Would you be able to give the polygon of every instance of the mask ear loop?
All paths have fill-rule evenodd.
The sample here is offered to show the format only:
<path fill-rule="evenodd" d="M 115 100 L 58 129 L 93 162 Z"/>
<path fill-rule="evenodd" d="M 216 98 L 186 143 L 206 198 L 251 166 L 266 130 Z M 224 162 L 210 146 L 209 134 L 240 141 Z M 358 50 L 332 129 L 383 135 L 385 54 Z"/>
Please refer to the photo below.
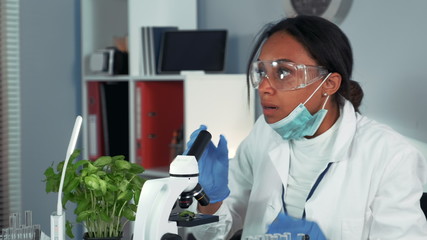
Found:
<path fill-rule="evenodd" d="M 322 107 L 322 109 L 325 109 L 326 104 L 330 96 L 331 95 L 327 95 L 327 97 Z"/>
<path fill-rule="evenodd" d="M 332 73 L 329 73 L 321 83 L 309 97 L 303 104 L 304 106 L 313 96 L 320 88 L 323 84 L 329 77 Z M 328 101 L 329 95 L 325 102 L 323 106 L 323 108 L 325 107 L 326 103 L 327 99 Z"/>

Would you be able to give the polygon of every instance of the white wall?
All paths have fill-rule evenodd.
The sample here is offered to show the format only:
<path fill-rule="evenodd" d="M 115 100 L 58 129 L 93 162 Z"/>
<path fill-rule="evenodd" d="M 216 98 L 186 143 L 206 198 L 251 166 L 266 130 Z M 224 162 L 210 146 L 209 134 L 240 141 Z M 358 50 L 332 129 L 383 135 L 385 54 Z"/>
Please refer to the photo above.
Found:
<path fill-rule="evenodd" d="M 353 0 L 353 4 L 347 17 L 340 26 L 350 39 L 353 47 L 355 64 L 354 66 L 353 79 L 360 82 L 365 92 L 365 97 L 360 111 L 365 114 L 384 123 L 388 124 L 406 136 L 422 141 L 427 143 L 427 125 L 424 121 L 427 117 L 426 101 L 423 97 L 427 88 L 426 58 L 427 54 L 427 27 L 424 26 L 427 21 L 427 1 L 423 0 L 400 1 L 394 0 Z M 230 46 L 227 70 L 231 72 L 244 72 L 251 47 L 253 37 L 266 22 L 272 21 L 284 16 L 282 0 L 267 1 L 247 0 L 218 0 L 214 1 L 204 0 L 199 0 L 199 28 L 228 28 L 230 32 Z"/>
<path fill-rule="evenodd" d="M 354 79 L 361 82 L 366 95 L 362 109 L 363 113 L 390 125 L 403 134 L 427 143 L 427 125 L 425 121 L 427 117 L 427 100 L 422 97 L 426 95 L 427 83 L 426 65 L 427 49 L 427 27 L 424 26 L 427 21 L 427 1 L 423 0 L 402 1 L 392 0 L 384 0 L 366 1 L 353 1 L 353 5 L 347 18 L 341 26 L 352 42 L 355 60 Z"/>

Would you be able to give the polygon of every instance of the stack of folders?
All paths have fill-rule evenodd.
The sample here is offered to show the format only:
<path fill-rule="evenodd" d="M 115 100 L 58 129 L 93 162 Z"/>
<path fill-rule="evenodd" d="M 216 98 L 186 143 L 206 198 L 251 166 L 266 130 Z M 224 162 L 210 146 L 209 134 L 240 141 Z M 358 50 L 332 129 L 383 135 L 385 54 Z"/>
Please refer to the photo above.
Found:
<path fill-rule="evenodd" d="M 156 75 L 158 72 L 158 67 L 157 69 L 162 43 L 162 39 L 164 32 L 169 31 L 174 31 L 178 30 L 178 27 L 172 26 L 153 27 L 145 26 L 141 28 L 142 49 L 141 74 L 144 75 Z"/>

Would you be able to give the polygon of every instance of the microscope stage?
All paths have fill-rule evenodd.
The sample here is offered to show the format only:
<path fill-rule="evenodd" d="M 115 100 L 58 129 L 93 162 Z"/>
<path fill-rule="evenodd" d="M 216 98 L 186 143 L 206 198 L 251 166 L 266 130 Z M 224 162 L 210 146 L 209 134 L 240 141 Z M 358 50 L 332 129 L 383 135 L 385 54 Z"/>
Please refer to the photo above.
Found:
<path fill-rule="evenodd" d="M 180 227 L 191 227 L 219 221 L 219 217 L 217 215 L 199 214 L 195 214 L 194 217 L 183 217 L 179 216 L 179 213 L 172 213 L 169 218 L 169 221 L 173 221 L 177 222 L 177 226 Z"/>

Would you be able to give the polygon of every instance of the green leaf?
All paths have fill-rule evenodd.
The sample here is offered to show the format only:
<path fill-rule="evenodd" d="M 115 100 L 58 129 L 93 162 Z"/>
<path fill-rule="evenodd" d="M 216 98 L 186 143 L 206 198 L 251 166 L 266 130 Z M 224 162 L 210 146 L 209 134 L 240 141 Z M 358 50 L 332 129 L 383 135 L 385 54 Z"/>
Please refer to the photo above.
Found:
<path fill-rule="evenodd" d="M 64 194 L 62 200 L 62 205 L 65 210 L 66 208 L 66 203 L 71 199 L 69 198 L 73 196 L 70 194 Z"/>
<path fill-rule="evenodd" d="M 98 180 L 100 188 L 100 189 L 103 195 L 107 192 L 107 182 L 101 179 Z"/>
<path fill-rule="evenodd" d="M 79 222 L 85 221 L 88 220 L 91 215 L 92 213 L 93 215 L 93 211 L 89 210 L 85 210 L 87 211 L 82 211 L 81 213 L 77 215 L 76 221 Z"/>
<path fill-rule="evenodd" d="M 96 175 L 100 177 L 108 176 L 107 175 L 107 173 L 103 171 L 100 171 L 96 172 Z"/>
<path fill-rule="evenodd" d="M 73 160 L 74 160 L 79 156 L 81 151 L 79 149 L 75 149 L 71 155 L 70 154 L 69 162 L 73 162 Z"/>
<path fill-rule="evenodd" d="M 90 199 L 86 198 L 84 199 L 83 199 L 78 203 L 76 208 L 75 210 L 75 214 L 77 214 L 77 215 L 86 210 L 90 207 Z"/>
<path fill-rule="evenodd" d="M 59 163 L 58 163 L 57 167 L 57 171 L 60 173 L 61 173 L 65 162 L 63 161 Z"/>
<path fill-rule="evenodd" d="M 68 193 L 64 193 L 64 197 L 63 200 L 67 200 L 73 202 L 77 202 L 78 199 L 79 201 L 78 194 L 77 196 L 74 192 L 70 192 Z"/>
<path fill-rule="evenodd" d="M 121 170 L 126 169 L 131 169 L 131 165 L 128 161 L 122 160 L 116 160 L 114 163 L 117 168 Z"/>
<path fill-rule="evenodd" d="M 123 155 L 115 155 L 117 156 L 113 156 L 112 158 L 114 161 L 119 160 L 125 160 L 125 156 Z"/>
<path fill-rule="evenodd" d="M 55 192 L 59 191 L 57 190 L 56 189 L 56 183 L 53 181 L 46 181 L 45 188 L 46 193 Z"/>
<path fill-rule="evenodd" d="M 94 166 L 90 161 L 87 165 L 87 166 L 86 170 L 87 169 L 89 174 L 92 174 L 97 172 L 98 170 L 98 168 Z"/>
<path fill-rule="evenodd" d="M 64 187 L 63 192 L 70 192 L 76 189 L 78 186 L 80 182 L 80 179 L 78 178 L 73 178 L 72 180 L 71 178 L 71 182 L 70 180 L 67 185 Z"/>
<path fill-rule="evenodd" d="M 92 175 L 88 176 L 87 175 L 84 179 L 85 185 L 91 190 L 99 190 L 100 188 L 98 179 L 96 178 Z"/>
<path fill-rule="evenodd" d="M 52 177 L 56 175 L 55 174 L 53 168 L 54 167 L 49 167 L 45 170 L 44 174 L 46 178 Z"/>
<path fill-rule="evenodd" d="M 128 201 L 131 200 L 133 196 L 133 192 L 131 191 L 124 191 L 126 192 L 122 192 L 121 195 L 120 193 L 117 199 L 117 200 L 121 201 L 120 200 Z"/>
<path fill-rule="evenodd" d="M 81 166 L 86 165 L 84 164 L 88 164 L 91 162 L 87 160 L 79 160 L 81 161 L 77 161 L 74 165 L 74 171 Z"/>
<path fill-rule="evenodd" d="M 99 157 L 96 161 L 95 159 L 95 163 L 94 161 L 93 164 L 95 167 L 102 167 L 107 165 L 111 163 L 112 162 L 112 158 L 109 156 L 103 156 Z"/>
<path fill-rule="evenodd" d="M 74 234 L 73 236 L 72 230 L 73 226 L 72 223 L 67 220 L 66 223 L 66 233 L 69 238 L 74 239 Z"/>
<path fill-rule="evenodd" d="M 104 222 L 108 223 L 112 222 L 113 219 L 107 214 L 103 211 L 100 213 L 100 216 L 101 220 L 106 221 Z"/>
<path fill-rule="evenodd" d="M 139 203 L 140 193 L 141 195 L 141 190 L 135 190 L 134 193 L 134 201 L 135 203 Z"/>
<path fill-rule="evenodd" d="M 137 212 L 137 205 L 133 204 L 129 204 L 128 206 L 133 212 Z"/>
<path fill-rule="evenodd" d="M 131 167 L 130 171 L 135 174 L 138 174 L 144 172 L 145 170 L 141 165 L 132 163 L 131 166 Z"/>
<path fill-rule="evenodd" d="M 126 207 L 123 209 L 123 213 L 122 215 L 128 219 L 132 221 L 136 220 L 135 219 L 135 214 L 133 210 L 128 207 Z"/>
<path fill-rule="evenodd" d="M 107 188 L 110 192 L 111 191 L 115 192 L 119 190 L 119 188 L 113 184 L 109 183 L 107 183 Z"/>
<path fill-rule="evenodd" d="M 145 181 L 146 180 L 140 177 L 141 176 L 137 176 L 133 178 L 132 181 L 132 189 L 137 190 L 142 188 Z"/>
<path fill-rule="evenodd" d="M 114 202 L 116 198 L 115 199 L 115 194 L 113 192 L 109 191 L 107 191 L 107 192 L 104 196 L 105 201 L 110 203 Z"/>
<path fill-rule="evenodd" d="M 119 187 L 120 191 L 124 192 L 126 191 L 129 184 L 129 181 L 125 180 L 122 180 L 118 187 Z"/>

